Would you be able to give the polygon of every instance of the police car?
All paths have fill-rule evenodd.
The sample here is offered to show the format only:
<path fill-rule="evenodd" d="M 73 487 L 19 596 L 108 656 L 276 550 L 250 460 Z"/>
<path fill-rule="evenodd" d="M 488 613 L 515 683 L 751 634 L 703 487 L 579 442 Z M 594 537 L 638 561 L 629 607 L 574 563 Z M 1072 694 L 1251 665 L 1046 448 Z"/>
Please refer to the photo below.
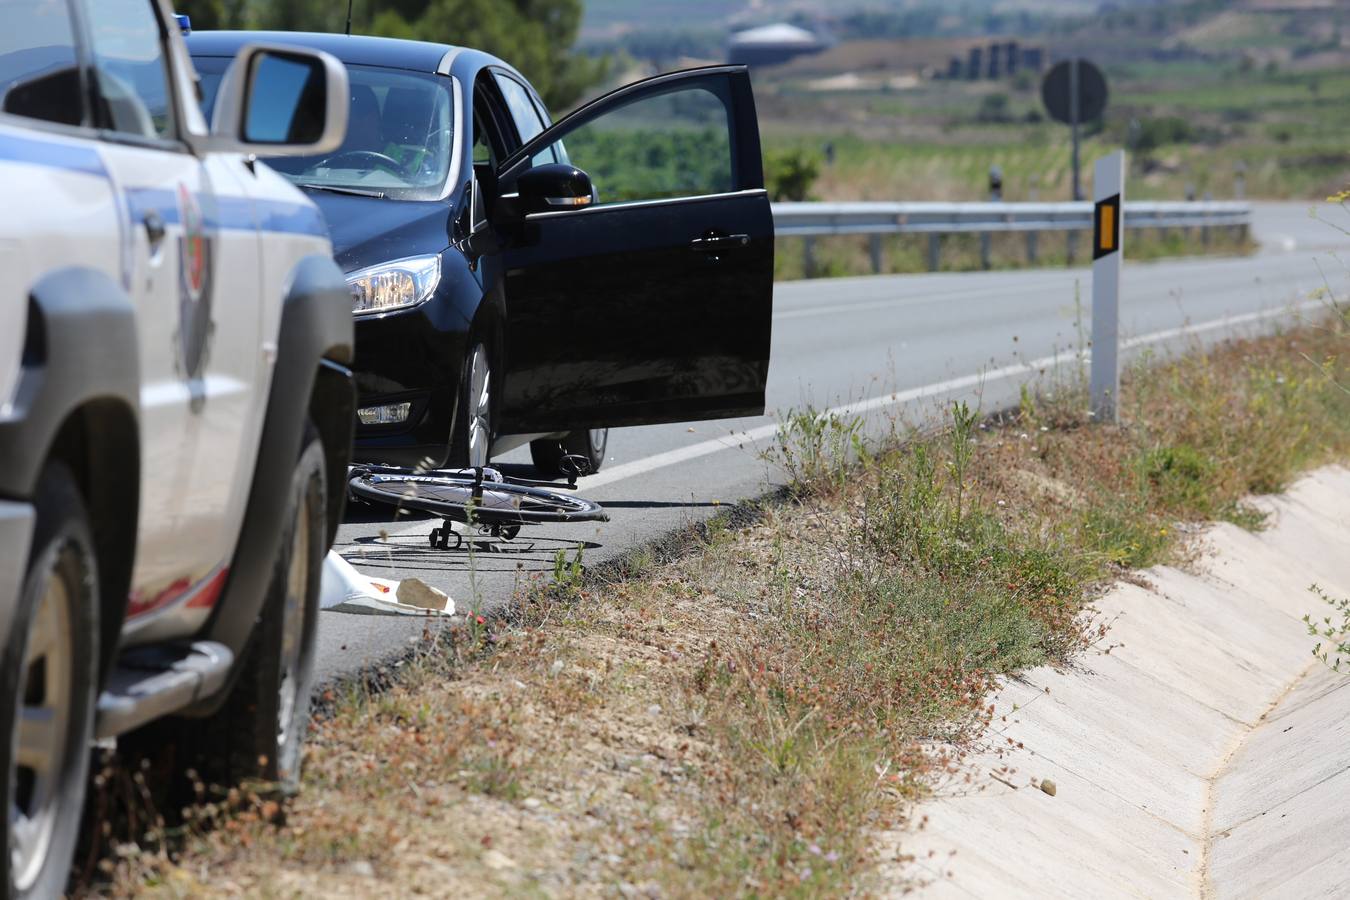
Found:
<path fill-rule="evenodd" d="M 7 896 L 56 896 L 63 890 L 77 839 L 92 742 L 154 726 L 210 745 L 224 775 L 295 783 L 308 710 L 320 568 L 339 521 L 355 410 L 350 296 L 319 213 L 297 188 L 252 158 L 334 151 L 346 132 L 348 84 L 344 67 L 325 53 L 270 43 L 241 47 L 220 91 L 211 123 L 203 121 L 192 67 L 173 14 L 160 0 L 0 0 L 0 273 L 0 711 L 9 740 L 0 740 L 0 778 L 8 852 L 0 854 L 0 890 Z"/>

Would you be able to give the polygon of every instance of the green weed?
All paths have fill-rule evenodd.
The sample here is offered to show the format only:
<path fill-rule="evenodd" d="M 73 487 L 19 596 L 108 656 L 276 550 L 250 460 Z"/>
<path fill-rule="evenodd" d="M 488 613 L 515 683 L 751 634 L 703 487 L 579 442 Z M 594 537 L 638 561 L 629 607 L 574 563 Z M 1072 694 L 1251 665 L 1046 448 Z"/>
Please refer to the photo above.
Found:
<path fill-rule="evenodd" d="M 1309 635 L 1319 638 L 1319 642 L 1313 648 L 1313 655 L 1334 671 L 1341 672 L 1346 657 L 1350 655 L 1350 598 L 1337 598 L 1330 595 L 1315 583 L 1309 590 L 1331 607 L 1331 613 L 1316 621 L 1309 613 L 1303 620 L 1307 626 Z"/>
<path fill-rule="evenodd" d="M 805 410 L 789 413 L 779 425 L 776 445 L 765 454 L 767 459 L 781 468 L 787 476 L 789 489 L 799 497 L 835 491 L 841 488 L 849 474 L 852 462 L 866 451 L 861 435 L 862 421 L 860 417 L 842 416 L 833 412 L 821 412 L 809 407 Z"/>

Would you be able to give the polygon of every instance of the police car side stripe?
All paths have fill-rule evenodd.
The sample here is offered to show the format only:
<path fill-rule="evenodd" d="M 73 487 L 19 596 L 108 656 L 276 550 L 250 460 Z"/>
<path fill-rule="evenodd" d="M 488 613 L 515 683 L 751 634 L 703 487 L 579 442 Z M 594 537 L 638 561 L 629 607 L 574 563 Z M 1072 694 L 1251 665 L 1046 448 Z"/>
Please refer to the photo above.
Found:
<path fill-rule="evenodd" d="M 108 174 L 98 153 L 94 148 L 56 141 L 41 140 L 14 134 L 0 133 L 0 161 L 16 162 L 76 172 L 106 178 Z"/>
<path fill-rule="evenodd" d="M 296 234 L 327 238 L 329 233 L 321 214 L 310 204 L 235 197 L 216 197 L 216 210 L 204 210 L 210 228 Z M 56 141 L 50 141 L 0 132 L 0 161 L 15 162 L 108 178 L 109 174 L 96 148 Z M 126 188 L 125 195 L 134 222 L 152 209 L 168 224 L 179 224 L 178 199 L 173 191 L 156 188 Z"/>
<path fill-rule="evenodd" d="M 244 197 L 228 197 L 216 196 L 214 205 L 204 201 L 203 208 L 206 228 L 211 231 L 222 230 L 255 231 L 306 235 L 327 238 L 329 233 L 321 214 L 312 205 L 268 200 L 250 200 Z M 166 224 L 181 224 L 178 199 L 174 191 L 158 188 L 129 188 L 125 191 L 133 220 L 137 221 L 151 210 L 157 212 Z"/>
<path fill-rule="evenodd" d="M 152 211 L 157 213 L 165 224 L 182 224 L 177 197 L 173 191 L 151 188 L 126 188 L 124 192 L 132 220 L 139 223 L 146 214 Z"/>

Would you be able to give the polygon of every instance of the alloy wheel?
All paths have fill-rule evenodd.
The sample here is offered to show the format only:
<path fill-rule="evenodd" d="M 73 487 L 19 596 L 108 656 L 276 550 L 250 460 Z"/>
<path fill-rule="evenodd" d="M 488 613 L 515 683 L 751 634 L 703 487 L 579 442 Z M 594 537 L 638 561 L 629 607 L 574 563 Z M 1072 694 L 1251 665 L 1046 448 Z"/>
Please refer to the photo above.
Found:
<path fill-rule="evenodd" d="M 588 433 L 593 456 L 602 459 L 607 447 L 607 428 L 599 428 L 597 429 L 590 429 Z"/>
<path fill-rule="evenodd" d="M 12 879 L 20 893 L 31 887 L 43 870 L 57 823 L 70 737 L 74 656 L 72 630 L 72 596 L 66 582 L 52 571 L 28 630 L 18 690 L 18 707 L 11 748 L 9 829 Z"/>
<path fill-rule="evenodd" d="M 281 631 L 279 694 L 277 720 L 277 747 L 279 753 L 284 753 L 296 727 L 296 708 L 302 693 L 304 639 L 306 624 L 306 604 L 310 576 L 309 565 L 311 534 L 311 518 L 307 492 L 302 494 L 296 507 L 286 582 Z M 280 756 L 277 761 L 279 770 L 290 762 Z"/>
<path fill-rule="evenodd" d="M 468 466 L 481 467 L 488 464 L 492 436 L 491 425 L 491 378 L 490 365 L 486 349 L 482 343 L 475 345 L 471 361 L 468 399 L 469 403 L 468 434 Z"/>

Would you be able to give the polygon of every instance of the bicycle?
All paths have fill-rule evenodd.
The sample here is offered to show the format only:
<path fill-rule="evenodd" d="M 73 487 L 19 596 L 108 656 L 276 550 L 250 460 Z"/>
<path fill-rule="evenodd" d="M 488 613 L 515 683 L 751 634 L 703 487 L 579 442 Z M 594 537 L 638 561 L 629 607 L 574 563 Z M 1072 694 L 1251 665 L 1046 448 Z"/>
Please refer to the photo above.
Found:
<path fill-rule="evenodd" d="M 452 526 L 455 522 L 478 528 L 482 533 L 506 540 L 514 539 L 526 525 L 609 521 L 608 515 L 597 502 L 563 492 L 576 489 L 578 476 L 585 474 L 587 462 L 583 456 L 564 456 L 563 469 L 569 480 L 565 487 L 557 483 L 510 477 L 491 467 L 419 472 L 395 467 L 366 465 L 354 467 L 349 474 L 349 493 L 356 500 L 427 512 L 442 518 L 442 526 L 433 528 L 427 539 L 431 548 L 440 550 L 459 549 L 464 537 Z M 449 544 L 452 534 L 456 541 L 453 548 Z"/>

